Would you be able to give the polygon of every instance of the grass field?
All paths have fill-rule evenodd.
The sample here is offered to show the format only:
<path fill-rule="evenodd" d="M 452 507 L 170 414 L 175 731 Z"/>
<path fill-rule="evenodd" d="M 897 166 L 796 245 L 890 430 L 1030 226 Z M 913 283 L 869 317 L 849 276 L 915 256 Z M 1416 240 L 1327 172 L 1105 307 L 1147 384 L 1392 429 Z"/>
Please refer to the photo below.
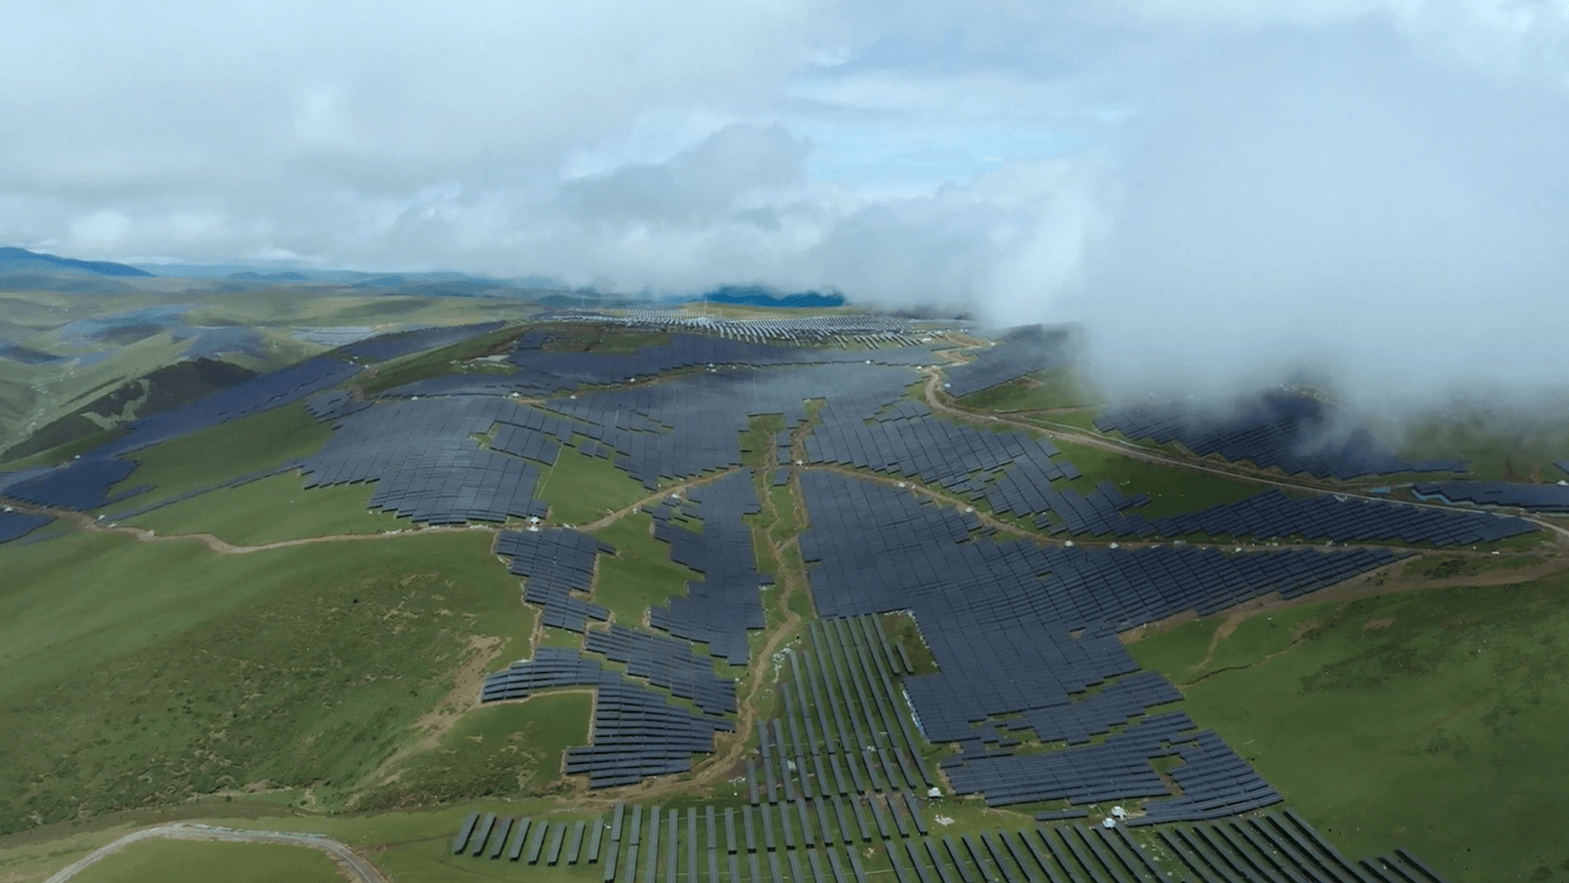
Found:
<path fill-rule="evenodd" d="M 1162 466 L 1101 449 L 1064 441 L 1053 442 L 1083 475 L 1070 484 L 1082 493 L 1090 493 L 1099 481 L 1110 480 L 1126 494 L 1145 493 L 1149 495 L 1149 503 L 1135 510 L 1147 518 L 1155 518 L 1195 511 L 1222 503 L 1233 502 L 1266 490 L 1265 486 L 1230 480 L 1202 473 Z"/>
<path fill-rule="evenodd" d="M 534 495 L 549 504 L 549 517 L 553 522 L 576 525 L 590 522 L 647 496 L 649 492 L 641 483 L 613 465 L 610 460 L 587 456 L 575 448 L 565 446 L 560 450 L 555 465 L 545 468 Z"/>
<path fill-rule="evenodd" d="M 651 536 L 653 518 L 645 514 L 635 513 L 594 534 L 617 548 L 617 555 L 600 557 L 593 600 L 612 612 L 617 622 L 634 626 L 641 624 L 645 610 L 671 598 L 685 594 L 687 582 L 698 579 L 701 575 L 669 559 L 670 546 Z"/>
<path fill-rule="evenodd" d="M 312 418 L 301 405 L 295 404 L 260 413 L 152 446 L 129 457 L 138 463 L 138 468 L 110 493 L 149 483 L 154 488 L 137 501 L 165 498 L 186 491 L 212 486 L 240 476 L 274 467 L 293 459 L 316 453 L 331 434 L 331 427 Z"/>
<path fill-rule="evenodd" d="M 1070 367 L 1060 367 L 1043 371 L 966 396 L 958 401 L 968 407 L 997 411 L 1016 411 L 1088 406 L 1100 404 L 1103 399 L 1076 370 Z"/>
<path fill-rule="evenodd" d="M 0 669 L 7 673 L 0 695 L 0 831 L 160 803 L 258 782 L 282 788 L 313 787 L 319 805 L 330 807 L 358 786 L 358 778 L 414 735 L 409 725 L 450 691 L 452 672 L 471 655 L 470 639 L 478 634 L 502 637 L 513 654 L 525 647 L 533 619 L 518 601 L 517 584 L 489 553 L 489 533 L 452 533 L 381 540 L 348 553 L 337 543 L 219 557 L 197 543 L 139 544 L 118 535 L 76 535 L 0 551 L 0 562 L 12 576 L 0 590 Z"/>
<path fill-rule="evenodd" d="M 356 804 L 358 809 L 373 811 L 409 807 L 428 807 L 460 800 L 493 797 L 514 799 L 548 792 L 546 787 L 560 776 L 563 752 L 569 747 L 587 744 L 592 695 L 587 690 L 538 694 L 525 702 L 484 707 L 471 711 L 444 737 L 439 748 L 423 754 L 398 772 L 398 780 L 375 788 Z"/>
<path fill-rule="evenodd" d="M 298 538 L 344 534 L 370 534 L 411 528 L 413 523 L 390 513 L 368 511 L 365 504 L 374 491 L 364 484 L 304 489 L 302 477 L 288 472 L 235 487 L 216 490 L 125 520 L 126 524 L 149 529 L 161 535 L 209 533 L 236 545 L 259 545 Z"/>
<path fill-rule="evenodd" d="M 1213 662 L 1203 662 L 1215 633 L 1215 620 L 1194 622 L 1135 643 L 1130 648 L 1141 664 L 1164 672 L 1183 685 L 1187 710 L 1201 725 L 1213 727 L 1347 854 L 1366 855 L 1403 843 L 1453 881 L 1559 880 L 1569 876 L 1569 840 L 1561 836 L 1563 784 L 1569 776 L 1569 757 L 1562 749 L 1562 723 L 1569 710 L 1569 578 L 1558 578 L 1518 586 L 1429 589 L 1343 603 L 1327 602 L 1249 620 L 1216 646 Z"/>
<path fill-rule="evenodd" d="M 200 883 L 220 879 L 228 883 L 276 883 L 284 880 L 301 883 L 340 883 L 344 878 L 339 875 L 331 858 L 321 851 L 299 846 L 257 843 L 229 843 L 157 839 L 138 842 L 92 865 L 74 879 L 80 883 Z"/>
<path fill-rule="evenodd" d="M 41 452 L 12 460 L 2 465 L 8 470 L 17 470 L 40 466 L 48 466 L 63 463 L 77 455 L 83 454 L 102 446 L 124 434 L 126 430 L 120 427 L 106 429 Z"/>
<path fill-rule="evenodd" d="M 1528 410 L 1507 405 L 1485 408 L 1474 405 L 1456 405 L 1451 414 L 1419 417 L 1403 426 L 1399 453 L 1408 459 L 1445 458 L 1463 458 L 1470 461 L 1472 478 L 1488 480 L 1535 481 L 1551 482 L 1566 477 L 1550 464 L 1569 456 L 1569 425 L 1562 402 L 1545 405 L 1538 404 Z"/>
<path fill-rule="evenodd" d="M 496 366 L 489 363 L 472 363 L 468 361 L 494 352 L 504 352 L 522 331 L 518 326 L 507 326 L 449 346 L 410 355 L 382 365 L 365 375 L 360 385 L 368 396 L 418 380 L 436 376 L 473 370 L 492 372 L 499 370 L 511 371 L 511 366 Z"/>

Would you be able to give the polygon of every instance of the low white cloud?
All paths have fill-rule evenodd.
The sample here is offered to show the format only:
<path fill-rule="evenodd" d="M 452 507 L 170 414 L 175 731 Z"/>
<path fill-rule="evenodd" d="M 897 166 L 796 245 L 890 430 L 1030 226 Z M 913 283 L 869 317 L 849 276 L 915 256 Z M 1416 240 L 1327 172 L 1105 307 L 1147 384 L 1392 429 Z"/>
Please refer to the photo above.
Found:
<path fill-rule="evenodd" d="M 595 2 L 555 8 L 482 0 L 447 5 L 235 1 L 128 6 L 103 0 L 17 1 L 0 36 L 8 88 L 0 93 L 0 241 L 84 257 L 233 261 L 283 255 L 322 265 L 536 274 L 633 291 L 692 291 L 730 282 L 841 290 L 866 302 L 963 306 L 994 322 L 1084 320 L 1102 376 L 1120 390 L 1187 389 L 1270 382 L 1312 372 L 1362 390 L 1422 391 L 1467 379 L 1543 376 L 1564 311 L 1567 176 L 1559 156 L 1569 131 L 1569 4 L 1512 0 L 1117 0 L 1111 4 L 773 1 L 760 4 Z"/>

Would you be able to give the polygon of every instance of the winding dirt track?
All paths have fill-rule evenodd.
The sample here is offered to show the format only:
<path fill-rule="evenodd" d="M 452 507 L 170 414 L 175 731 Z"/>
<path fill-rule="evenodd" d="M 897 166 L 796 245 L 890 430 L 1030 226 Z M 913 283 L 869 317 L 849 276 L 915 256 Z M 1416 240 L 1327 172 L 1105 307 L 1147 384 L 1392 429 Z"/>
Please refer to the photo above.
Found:
<path fill-rule="evenodd" d="M 1085 431 L 1046 426 L 964 407 L 941 392 L 941 374 L 934 369 L 923 369 L 928 378 L 924 388 L 924 399 L 932 410 L 972 422 L 1005 426 L 1043 434 L 1049 437 L 1103 450 L 1151 463 L 1289 490 L 1375 501 L 1390 502 L 1387 498 L 1361 493 L 1328 483 L 1278 475 L 1236 464 L 1222 464 L 1174 455 Z M 1569 528 L 1524 511 L 1509 512 L 1555 534 L 1561 544 L 1569 540 Z M 1404 505 L 1454 512 L 1456 507 L 1441 504 L 1401 500 Z"/>
<path fill-rule="evenodd" d="M 389 883 L 376 867 L 342 843 L 319 835 L 304 833 L 236 829 L 193 824 L 176 823 L 136 831 L 98 849 L 48 878 L 44 883 L 66 883 L 86 868 L 136 842 L 154 838 L 230 842 L 271 843 L 316 849 L 328 853 L 346 878 L 367 883 Z"/>

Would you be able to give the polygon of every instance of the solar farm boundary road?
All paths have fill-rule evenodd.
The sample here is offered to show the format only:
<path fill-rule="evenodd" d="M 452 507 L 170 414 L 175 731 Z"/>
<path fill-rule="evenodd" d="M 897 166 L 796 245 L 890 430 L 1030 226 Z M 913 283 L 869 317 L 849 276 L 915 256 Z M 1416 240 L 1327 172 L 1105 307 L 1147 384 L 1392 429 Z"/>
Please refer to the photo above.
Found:
<path fill-rule="evenodd" d="M 919 369 L 928 377 L 924 389 L 924 400 L 933 411 L 972 422 L 1006 426 L 1119 454 L 1159 465 L 1206 473 L 1225 478 L 1320 495 L 1331 494 L 1346 498 L 1384 502 L 1448 512 L 1467 511 L 1456 507 L 1418 501 L 1392 501 L 1385 497 L 1374 496 L 1311 480 L 1277 475 L 1235 464 L 1221 464 L 1176 456 L 1118 439 L 1074 429 L 1045 427 L 1041 425 L 964 407 L 942 393 L 942 376 L 938 369 Z M 1569 543 L 1569 528 L 1525 511 L 1498 510 L 1519 517 L 1555 534 L 1560 543 Z"/>
<path fill-rule="evenodd" d="M 1345 600 L 1419 589 L 1511 585 L 1530 581 L 1569 569 L 1569 558 L 1554 558 L 1533 566 L 1471 574 L 1451 578 L 1411 580 L 1394 579 L 1379 585 L 1370 578 L 1400 566 L 1400 562 L 1350 577 L 1344 581 L 1287 600 L 1275 593 L 1260 596 L 1215 613 L 1224 618 L 1210 647 L 1234 631 L 1241 622 L 1256 615 L 1327 600 Z M 1048 545 L 1064 546 L 1070 541 L 1078 548 L 1117 546 L 1126 550 L 1174 545 L 1172 540 L 1068 539 L 1036 532 L 975 509 L 970 501 L 927 486 L 917 480 L 839 466 L 815 465 L 789 468 L 794 472 L 825 471 L 922 494 L 935 502 L 968 510 L 985 525 L 1010 535 Z M 1322 550 L 1323 543 L 1210 542 L 1191 544 L 1194 548 L 1209 546 L 1246 552 L 1271 552 L 1285 550 Z M 1121 633 L 1124 643 L 1196 617 L 1195 611 L 1187 610 Z M 1462 549 L 1427 549 L 1420 552 L 1492 560 L 1491 552 Z M 1396 544 L 1341 544 L 1336 544 L 1335 549 L 1364 549 L 1404 548 Z M 1563 534 L 1556 525 L 1544 524 Z"/>
<path fill-rule="evenodd" d="M 923 494 L 935 502 L 966 510 L 965 514 L 976 518 L 988 527 L 1021 538 L 1027 538 L 1042 544 L 1083 548 L 1115 546 L 1126 549 L 1152 548 L 1178 545 L 1185 541 L 1178 539 L 1147 540 L 1111 537 L 1105 539 L 1052 535 L 1016 524 L 975 508 L 972 501 L 926 485 L 916 480 L 842 466 L 818 465 L 791 468 L 802 472 L 809 471 L 833 472 L 849 477 Z M 1208 547 L 1254 552 L 1289 550 L 1321 550 L 1325 544 L 1321 542 L 1286 543 L 1277 541 L 1209 541 L 1187 544 L 1195 548 Z M 1402 548 L 1398 543 L 1342 543 L 1334 544 L 1336 549 L 1365 549 Z M 1489 553 L 1447 548 L 1430 550 L 1449 555 L 1485 556 Z"/>
<path fill-rule="evenodd" d="M 306 847 L 326 852 L 338 867 L 363 883 L 389 883 L 387 879 L 368 861 L 357 854 L 345 844 L 316 834 L 306 833 L 237 829 L 196 824 L 176 823 L 136 831 L 98 849 L 48 878 L 44 883 L 66 883 L 88 867 L 133 843 L 153 838 L 188 840 L 265 843 Z"/>

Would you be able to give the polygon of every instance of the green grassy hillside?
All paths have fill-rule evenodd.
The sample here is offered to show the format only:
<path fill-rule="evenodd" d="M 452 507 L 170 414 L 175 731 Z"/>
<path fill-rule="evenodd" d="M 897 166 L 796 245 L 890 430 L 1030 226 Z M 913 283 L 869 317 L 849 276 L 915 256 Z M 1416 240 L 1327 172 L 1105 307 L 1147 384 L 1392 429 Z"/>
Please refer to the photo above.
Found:
<path fill-rule="evenodd" d="M 1164 672 L 1183 687 L 1186 710 L 1202 725 L 1213 727 L 1348 854 L 1366 855 L 1403 843 L 1454 881 L 1558 880 L 1569 867 L 1569 842 L 1558 835 L 1563 784 L 1569 777 L 1569 757 L 1562 751 L 1561 724 L 1569 710 L 1569 577 L 1561 576 L 1517 586 L 1442 588 L 1313 605 L 1253 617 L 1216 642 L 1218 619 L 1202 620 L 1138 642 L 1129 647 L 1141 664 Z"/>
<path fill-rule="evenodd" d="M 9 577 L 0 591 L 0 712 L 8 737 L 0 743 L 0 830 L 10 832 L 53 821 L 184 800 L 188 796 L 264 783 L 269 788 L 317 788 L 313 799 L 325 807 L 344 801 L 377 764 L 415 737 L 410 725 L 451 690 L 453 672 L 475 652 L 472 642 L 483 636 L 501 638 L 511 654 L 524 654 L 533 619 L 518 605 L 516 583 L 488 552 L 490 533 L 464 532 L 393 538 L 351 551 L 328 543 L 245 555 L 217 555 L 193 540 L 143 545 L 123 536 L 75 535 L 5 551 Z"/>

